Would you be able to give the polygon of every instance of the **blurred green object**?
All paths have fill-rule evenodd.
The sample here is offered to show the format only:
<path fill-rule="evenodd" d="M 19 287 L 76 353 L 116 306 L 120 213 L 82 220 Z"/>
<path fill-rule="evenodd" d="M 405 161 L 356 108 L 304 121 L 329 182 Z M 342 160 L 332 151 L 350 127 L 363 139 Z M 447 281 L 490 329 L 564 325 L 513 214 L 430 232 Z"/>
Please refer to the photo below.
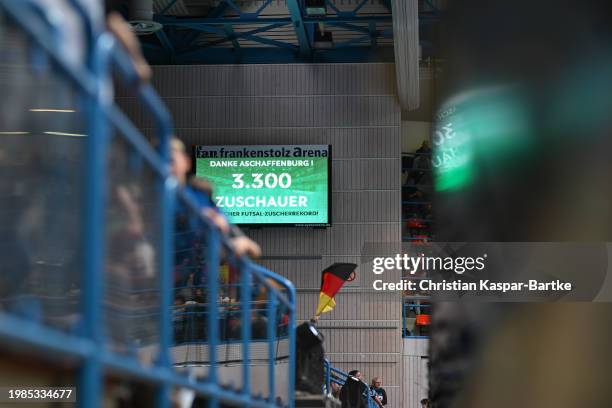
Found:
<path fill-rule="evenodd" d="M 521 152 L 529 151 L 531 128 L 527 106 L 523 103 L 525 99 L 519 90 L 510 86 L 496 86 L 464 91 L 446 101 L 441 107 L 436 117 L 437 121 L 433 136 L 432 164 L 436 178 L 435 187 L 437 191 L 441 192 L 462 190 L 472 185 L 485 169 L 499 169 L 515 162 Z"/>

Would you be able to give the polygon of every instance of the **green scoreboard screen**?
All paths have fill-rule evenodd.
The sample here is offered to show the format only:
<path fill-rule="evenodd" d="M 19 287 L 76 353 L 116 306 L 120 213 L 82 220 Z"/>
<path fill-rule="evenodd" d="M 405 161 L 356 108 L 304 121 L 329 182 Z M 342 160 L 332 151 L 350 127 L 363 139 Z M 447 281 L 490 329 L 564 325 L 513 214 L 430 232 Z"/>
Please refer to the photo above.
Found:
<path fill-rule="evenodd" d="M 330 191 L 331 175 L 331 145 L 252 145 L 250 146 L 195 146 L 194 151 L 196 166 L 196 176 L 207 179 L 214 186 L 213 201 L 228 217 L 234 224 L 252 225 L 330 226 L 331 221 L 331 195 Z"/>

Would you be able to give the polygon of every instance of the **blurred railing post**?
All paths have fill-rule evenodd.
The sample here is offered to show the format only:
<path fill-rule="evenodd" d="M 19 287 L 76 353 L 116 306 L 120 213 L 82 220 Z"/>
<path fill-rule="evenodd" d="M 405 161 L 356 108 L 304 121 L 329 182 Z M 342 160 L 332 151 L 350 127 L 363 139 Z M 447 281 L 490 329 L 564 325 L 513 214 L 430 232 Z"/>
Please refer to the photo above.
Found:
<path fill-rule="evenodd" d="M 325 393 L 329 395 L 330 393 L 331 395 L 331 381 L 330 364 L 329 360 L 325 359 L 324 360 L 325 380 Z"/>
<path fill-rule="evenodd" d="M 109 82 L 109 60 L 115 41 L 109 34 L 103 33 L 95 41 L 92 67 L 96 83 L 94 95 L 87 95 L 87 118 L 88 134 L 86 156 L 85 219 L 83 224 L 85 240 L 81 298 L 83 311 L 82 315 L 84 335 L 91 340 L 96 348 L 104 349 L 103 316 L 103 309 L 105 250 L 105 215 L 104 208 L 106 201 L 106 164 L 110 139 L 110 128 L 104 109 L 112 102 L 107 98 Z M 98 353 L 94 353 L 84 361 L 80 378 L 81 382 L 78 397 L 81 406 L 98 406 L 101 400 L 102 368 Z"/>
<path fill-rule="evenodd" d="M 288 388 L 289 398 L 289 408 L 293 408 L 295 404 L 295 400 L 294 396 L 295 392 L 296 368 L 296 338 L 297 334 L 296 329 L 296 288 L 287 280 L 288 286 L 287 284 L 288 297 L 290 304 L 293 305 L 293 310 L 290 311 L 288 325 L 289 349 L 289 384 Z"/>
<path fill-rule="evenodd" d="M 267 312 L 267 330 L 268 352 L 268 365 L 269 373 L 268 371 L 269 391 L 269 402 L 274 404 L 275 398 L 275 369 L 274 346 L 276 342 L 276 336 L 278 332 L 276 320 L 277 308 L 276 293 L 270 290 L 268 295 Z"/>
<path fill-rule="evenodd" d="M 240 298 L 241 310 L 241 326 L 242 348 L 242 393 L 249 396 L 250 390 L 250 380 L 249 359 L 250 361 L 249 345 L 251 338 L 251 285 L 250 266 L 248 262 L 243 259 L 240 259 L 239 264 L 239 268 L 241 276 Z"/>
<path fill-rule="evenodd" d="M 209 369 L 207 381 L 215 385 L 217 381 L 217 347 L 219 336 L 218 302 L 219 294 L 219 270 L 221 255 L 221 240 L 220 233 L 213 225 L 207 226 L 208 234 L 207 262 L 208 305 L 208 339 L 209 361 Z M 214 408 L 218 407 L 219 403 L 218 397 L 214 394 L 210 396 L 209 407 Z"/>

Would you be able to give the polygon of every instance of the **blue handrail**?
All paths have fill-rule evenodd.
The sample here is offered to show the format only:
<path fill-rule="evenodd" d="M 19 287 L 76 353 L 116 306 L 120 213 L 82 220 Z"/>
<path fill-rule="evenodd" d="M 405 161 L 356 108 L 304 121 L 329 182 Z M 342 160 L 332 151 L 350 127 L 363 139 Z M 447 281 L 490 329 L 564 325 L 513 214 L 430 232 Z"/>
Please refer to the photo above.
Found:
<path fill-rule="evenodd" d="M 60 46 L 39 26 L 30 22 L 41 17 L 34 14 L 35 2 L 29 1 L 0 0 L 0 7 L 12 21 L 51 62 L 56 72 L 72 85 L 84 99 L 87 113 L 86 186 L 83 221 L 84 255 L 81 282 L 81 325 L 78 331 L 64 332 L 30 319 L 0 311 L 0 341 L 44 352 L 50 355 L 77 358 L 81 367 L 77 394 L 80 406 L 94 407 L 100 405 L 104 372 L 114 372 L 154 384 L 157 390 L 156 406 L 170 407 L 170 390 L 175 387 L 188 388 L 207 398 L 211 407 L 217 407 L 220 402 L 265 408 L 278 406 L 274 374 L 275 362 L 272 351 L 278 337 L 275 316 L 280 305 L 288 316 L 288 371 L 287 400 L 282 404 L 293 408 L 295 373 L 295 316 L 296 294 L 292 283 L 243 257 L 235 255 L 229 236 L 224 235 L 205 217 L 200 214 L 200 208 L 179 187 L 169 172 L 169 143 L 172 132 L 172 120 L 161 99 L 150 85 L 138 82 L 136 71 L 127 53 L 110 33 L 96 31 L 77 1 L 70 2 L 83 20 L 89 50 L 81 67 L 76 67 L 67 61 Z M 159 228 L 161 241 L 158 246 L 159 262 L 159 311 L 158 330 L 159 352 L 154 365 L 145 367 L 133 356 L 120 355 L 106 347 L 106 338 L 102 326 L 104 315 L 103 299 L 105 280 L 104 262 L 105 246 L 106 161 L 112 136 L 112 128 L 144 161 L 156 176 L 160 213 Z M 175 372 L 170 355 L 173 344 L 172 307 L 173 285 L 174 207 L 177 199 L 182 201 L 194 217 L 198 217 L 206 233 L 208 244 L 204 255 L 207 262 L 208 326 L 209 370 L 204 381 L 196 381 Z M 266 335 L 268 346 L 269 394 L 265 400 L 252 396 L 249 366 L 250 325 L 242 324 L 243 375 L 241 391 L 230 391 L 218 383 L 216 347 L 219 341 L 218 313 L 219 266 L 222 247 L 230 259 L 240 265 L 242 279 L 240 287 L 242 300 L 249 299 L 251 282 L 256 281 L 266 287 L 269 296 L 266 306 L 268 317 Z M 144 107 L 154 119 L 157 129 L 158 150 L 154 149 L 120 109 L 113 103 L 109 93 L 111 67 L 117 68 L 119 75 L 132 85 Z M 240 305 L 243 321 L 247 321 L 252 312 L 250 301 L 242 301 Z"/>

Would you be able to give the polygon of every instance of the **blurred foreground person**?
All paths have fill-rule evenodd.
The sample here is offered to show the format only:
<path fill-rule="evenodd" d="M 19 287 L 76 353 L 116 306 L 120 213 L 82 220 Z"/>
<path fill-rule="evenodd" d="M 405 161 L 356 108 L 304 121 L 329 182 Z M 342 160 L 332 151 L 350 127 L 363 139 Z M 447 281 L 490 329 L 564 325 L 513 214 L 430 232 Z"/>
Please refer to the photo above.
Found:
<path fill-rule="evenodd" d="M 252 257 L 259 257 L 261 254 L 261 249 L 257 243 L 245 236 L 239 228 L 230 225 L 225 217 L 214 204 L 211 198 L 212 192 L 212 186 L 206 181 L 193 177 L 188 179 L 188 175 L 191 169 L 191 160 L 186 151 L 185 145 L 178 139 L 174 138 L 171 142 L 171 155 L 172 165 L 171 169 L 179 184 L 190 197 L 202 208 L 203 214 L 207 217 L 225 234 L 229 234 L 232 238 L 231 242 L 235 250 L 238 255 L 248 255 Z"/>
<path fill-rule="evenodd" d="M 442 39 L 445 59 L 441 81 L 443 98 L 432 140 L 432 164 L 435 175 L 436 238 L 441 242 L 597 242 L 604 244 L 612 239 L 612 173 L 611 169 L 612 139 L 612 51 L 612 4 L 608 1 L 533 1 L 493 2 L 482 0 L 454 1 L 446 14 Z M 500 304 L 438 302 L 433 308 L 430 349 L 430 403 L 433 408 L 507 408 L 521 406 L 559 408 L 612 406 L 612 389 L 608 386 L 612 364 L 612 306 L 608 303 Z M 595 272 L 586 268 L 582 272 L 586 276 Z M 608 243 L 608 259 L 612 254 Z"/>

